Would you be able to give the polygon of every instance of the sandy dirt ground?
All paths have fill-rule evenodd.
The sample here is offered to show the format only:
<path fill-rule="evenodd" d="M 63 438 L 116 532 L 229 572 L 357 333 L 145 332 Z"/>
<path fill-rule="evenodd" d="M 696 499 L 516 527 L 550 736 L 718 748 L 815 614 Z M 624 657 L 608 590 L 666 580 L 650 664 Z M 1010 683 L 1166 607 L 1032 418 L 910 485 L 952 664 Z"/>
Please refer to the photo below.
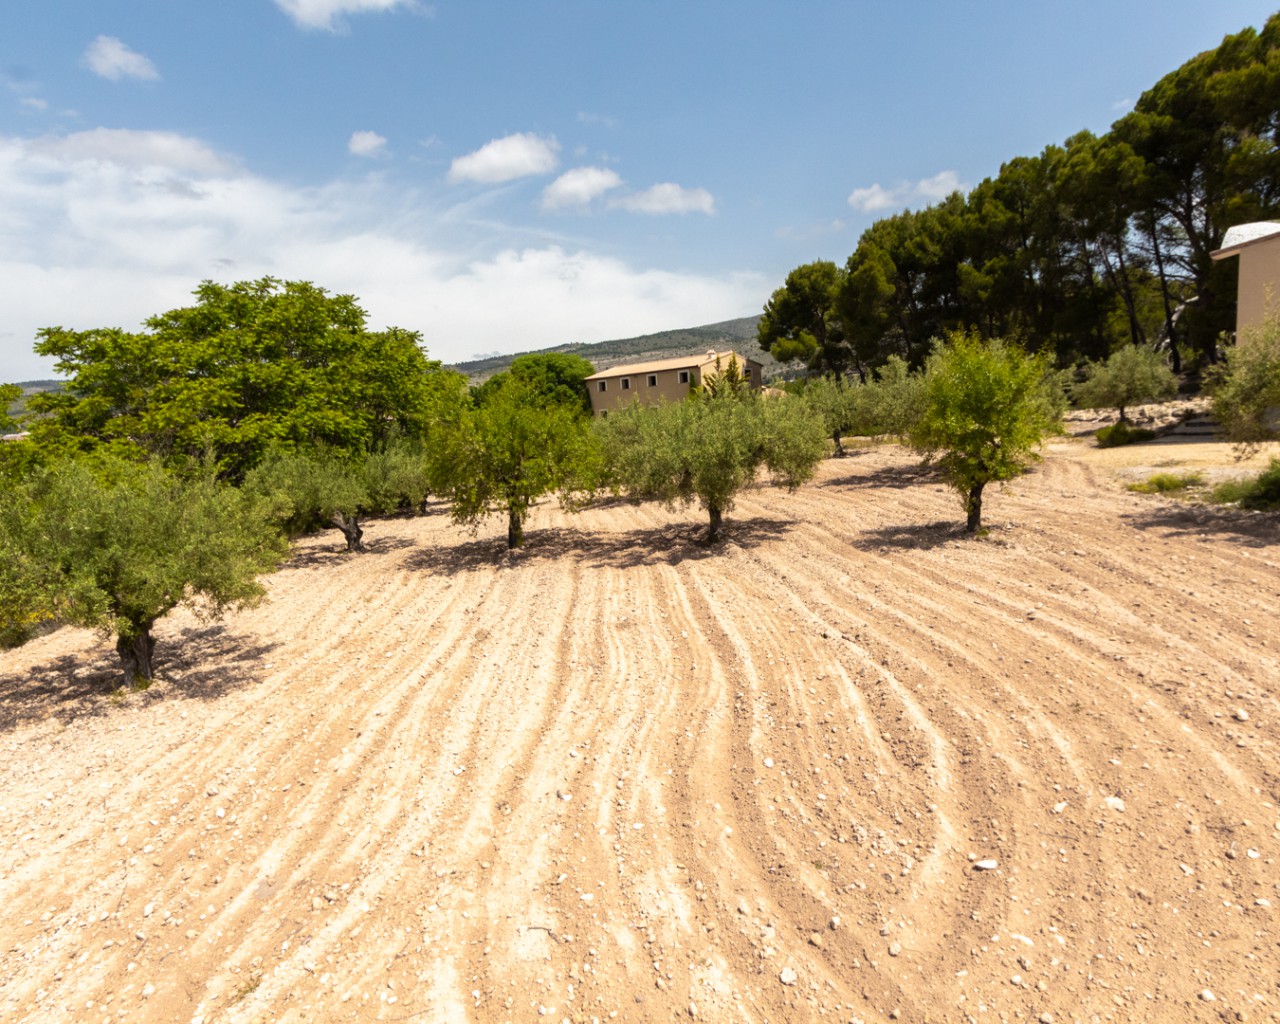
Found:
<path fill-rule="evenodd" d="M 530 1021 L 1220 1021 L 1280 1019 L 1280 749 L 1280 535 L 1275 518 L 1132 494 L 1087 441 L 1061 439 L 1034 473 L 986 499 L 987 537 L 964 538 L 958 500 L 896 445 L 825 462 L 816 481 L 793 495 L 764 489 L 740 497 L 723 547 L 700 547 L 701 515 L 609 502 L 572 517 L 544 504 L 530 516 L 527 551 L 506 555 L 502 522 L 472 538 L 441 513 L 370 524 L 367 556 L 341 554 L 336 532 L 303 542 L 261 606 L 210 625 L 178 612 L 159 628 L 158 681 L 148 692 L 114 695 L 108 647 L 94 635 L 65 628 L 0 657 L 0 1022 Z"/>

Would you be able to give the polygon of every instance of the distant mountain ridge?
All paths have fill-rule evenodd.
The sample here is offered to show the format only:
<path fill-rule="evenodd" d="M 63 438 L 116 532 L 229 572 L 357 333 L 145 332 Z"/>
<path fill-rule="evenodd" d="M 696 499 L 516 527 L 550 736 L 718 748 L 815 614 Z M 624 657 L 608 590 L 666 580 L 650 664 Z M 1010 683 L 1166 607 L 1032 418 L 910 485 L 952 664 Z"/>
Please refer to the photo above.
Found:
<path fill-rule="evenodd" d="M 621 364 L 667 358 L 704 352 L 709 349 L 731 348 L 743 355 L 761 362 L 766 380 L 782 372 L 782 365 L 758 347 L 756 340 L 759 315 L 694 327 L 671 330 L 629 338 L 590 343 L 570 343 L 527 352 L 480 358 L 452 364 L 450 368 L 465 374 L 474 384 L 506 369 L 517 355 L 549 353 L 564 353 L 578 355 L 590 361 L 598 371 Z"/>

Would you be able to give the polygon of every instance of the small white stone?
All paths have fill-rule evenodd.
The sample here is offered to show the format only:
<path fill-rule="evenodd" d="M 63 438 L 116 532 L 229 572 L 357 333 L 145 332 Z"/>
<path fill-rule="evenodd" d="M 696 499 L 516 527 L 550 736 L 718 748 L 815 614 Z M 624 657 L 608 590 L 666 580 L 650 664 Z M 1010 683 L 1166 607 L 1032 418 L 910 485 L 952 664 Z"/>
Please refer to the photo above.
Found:
<path fill-rule="evenodd" d="M 1250 717 L 1247 711 L 1242 708 L 1237 708 L 1234 713 L 1235 720 L 1242 722 L 1247 722 Z"/>
<path fill-rule="evenodd" d="M 774 762 L 772 758 L 766 757 L 763 761 L 764 767 L 772 769 L 774 766 Z"/>
<path fill-rule="evenodd" d="M 581 901 L 585 903 L 589 903 L 593 901 L 594 897 L 593 893 L 588 892 L 586 893 L 582 893 L 580 896 Z"/>
<path fill-rule="evenodd" d="M 1216 998 L 1212 991 L 1206 989 L 1199 992 L 1199 997 L 1202 1001 L 1211 1002 L 1216 1001 Z"/>
<path fill-rule="evenodd" d="M 155 994 L 156 989 L 154 985 L 150 983 L 147 983 L 142 990 L 142 996 L 145 1000 Z"/>
<path fill-rule="evenodd" d="M 988 871 L 995 870 L 998 866 L 998 861 L 994 859 L 982 859 L 974 862 L 972 866 L 976 871 Z"/>
<path fill-rule="evenodd" d="M 789 986 L 795 985 L 798 979 L 797 972 L 790 967 L 784 967 L 780 973 L 779 978 L 781 984 Z"/>
<path fill-rule="evenodd" d="M 1126 808 L 1123 799 L 1115 796 L 1109 796 L 1104 799 L 1105 805 L 1111 810 L 1119 812 L 1124 812 Z"/>
<path fill-rule="evenodd" d="M 1060 814 L 1068 807 L 1068 801 L 1060 801 L 1053 806 L 1053 812 L 1055 815 Z"/>

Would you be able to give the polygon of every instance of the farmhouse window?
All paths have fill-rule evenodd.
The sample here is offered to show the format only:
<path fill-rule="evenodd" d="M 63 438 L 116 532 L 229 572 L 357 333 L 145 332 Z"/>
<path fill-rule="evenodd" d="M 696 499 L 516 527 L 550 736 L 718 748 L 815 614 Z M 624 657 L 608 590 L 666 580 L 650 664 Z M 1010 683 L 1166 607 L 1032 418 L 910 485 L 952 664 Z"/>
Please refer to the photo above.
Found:
<path fill-rule="evenodd" d="M 678 383 L 683 384 L 688 384 L 690 380 L 690 372 L 687 370 L 682 370 L 678 372 Z"/>
<path fill-rule="evenodd" d="M 630 378 L 628 377 L 622 377 L 621 380 L 621 390 L 629 390 L 631 385 Z"/>
<path fill-rule="evenodd" d="M 599 380 L 598 383 L 598 392 L 605 392 L 607 389 L 607 380 Z"/>
<path fill-rule="evenodd" d="M 657 374 L 649 374 L 647 378 L 647 383 L 649 387 L 653 387 L 657 386 Z"/>

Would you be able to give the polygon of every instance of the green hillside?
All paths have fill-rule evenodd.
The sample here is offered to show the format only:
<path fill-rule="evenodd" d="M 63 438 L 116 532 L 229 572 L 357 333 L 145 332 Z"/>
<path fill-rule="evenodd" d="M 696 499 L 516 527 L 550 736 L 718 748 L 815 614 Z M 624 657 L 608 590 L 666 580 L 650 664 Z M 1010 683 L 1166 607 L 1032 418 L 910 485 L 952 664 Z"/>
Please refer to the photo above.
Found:
<path fill-rule="evenodd" d="M 782 373 L 782 365 L 756 345 L 756 329 L 759 316 L 752 316 L 697 327 L 672 330 L 630 338 L 590 343 L 572 343 L 535 351 L 579 355 L 592 363 L 598 371 L 618 364 L 674 357 L 705 351 L 711 348 L 721 349 L 730 348 L 762 363 L 764 379 L 768 380 Z M 467 375 L 474 384 L 506 369 L 515 356 L 529 353 L 515 353 L 454 363 L 452 368 Z"/>

